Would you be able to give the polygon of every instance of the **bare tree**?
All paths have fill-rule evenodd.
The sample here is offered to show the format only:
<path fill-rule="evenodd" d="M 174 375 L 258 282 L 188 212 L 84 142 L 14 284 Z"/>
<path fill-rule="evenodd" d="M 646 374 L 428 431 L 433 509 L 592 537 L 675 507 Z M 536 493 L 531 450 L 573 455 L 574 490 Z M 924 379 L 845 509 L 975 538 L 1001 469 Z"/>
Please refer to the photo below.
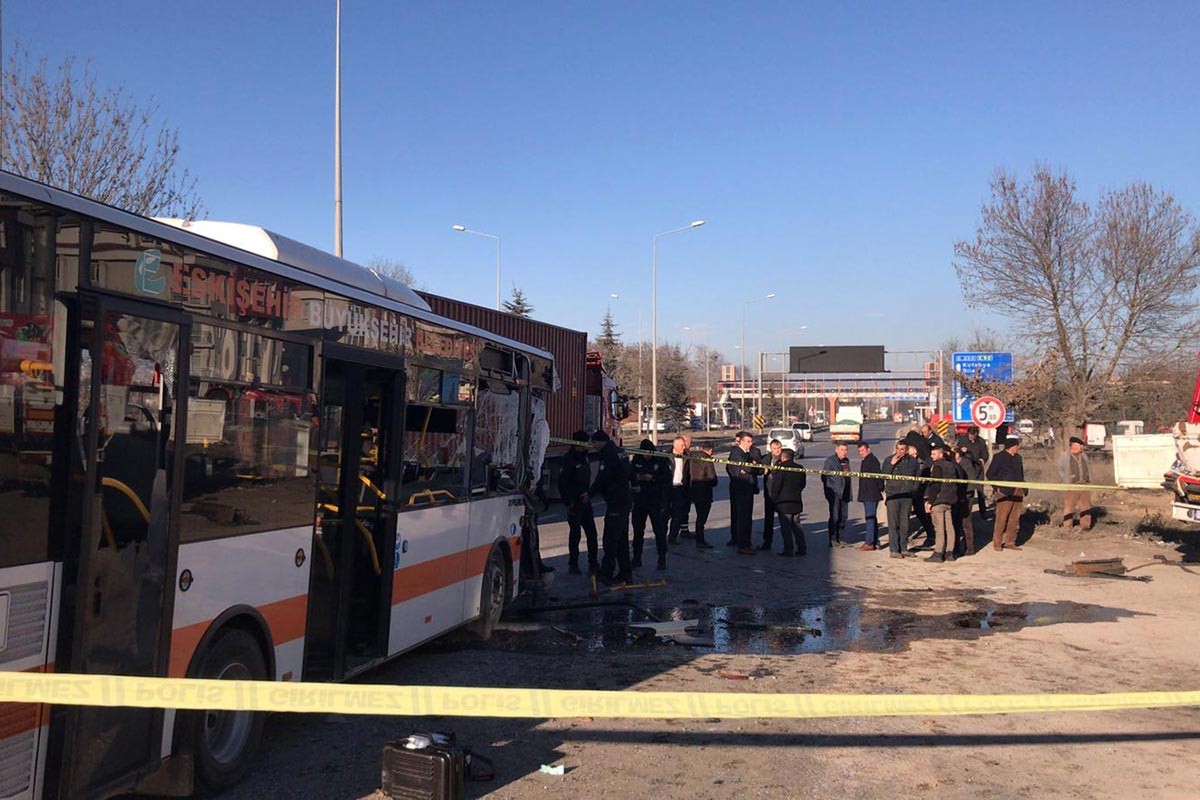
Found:
<path fill-rule="evenodd" d="M 968 305 L 988 307 L 1010 318 L 1035 355 L 1037 391 L 1057 404 L 1056 420 L 1063 433 L 1070 433 L 1101 408 L 1131 360 L 1153 353 L 1166 358 L 1184 346 L 1193 349 L 1200 324 L 1196 309 L 1197 284 L 1200 277 L 1200 239 L 1191 216 L 1171 197 L 1142 182 L 1104 193 L 1094 211 L 1077 196 L 1075 182 L 1066 174 L 1039 165 L 1025 184 L 1003 171 L 996 172 L 974 241 L 957 242 L 955 267 Z"/>
<path fill-rule="evenodd" d="M 415 286 L 415 278 L 412 272 L 402 260 L 390 259 L 377 256 L 368 261 L 367 267 L 378 274 L 382 276 L 396 280 L 411 288 L 424 290 L 424 286 Z"/>
<path fill-rule="evenodd" d="M 17 174 L 143 215 L 174 216 L 193 219 L 203 215 L 204 207 L 196 192 L 194 176 L 179 166 L 180 147 L 178 130 L 154 123 L 160 107 L 152 100 L 138 105 L 122 88 L 102 89 L 87 66 L 77 75 L 73 58 L 68 58 L 52 71 L 44 59 L 32 66 L 26 51 L 19 48 L 9 61 L 3 80 L 3 146 L 0 152 L 0 166 Z"/>

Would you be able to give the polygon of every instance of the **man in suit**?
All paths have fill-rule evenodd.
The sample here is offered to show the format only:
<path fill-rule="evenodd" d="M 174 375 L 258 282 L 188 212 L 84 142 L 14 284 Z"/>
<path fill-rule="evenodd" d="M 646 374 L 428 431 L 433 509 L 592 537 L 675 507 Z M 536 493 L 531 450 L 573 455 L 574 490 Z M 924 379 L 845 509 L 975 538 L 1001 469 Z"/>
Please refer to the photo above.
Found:
<path fill-rule="evenodd" d="M 823 462 L 821 479 L 829 508 L 828 530 L 829 534 L 829 546 L 833 547 L 835 541 L 840 545 L 842 541 L 842 533 L 845 526 L 849 502 L 851 495 L 851 479 L 847 474 L 850 470 L 848 455 L 848 444 L 838 443 L 835 447 L 835 451 Z"/>
<path fill-rule="evenodd" d="M 761 468 L 758 455 L 753 446 L 753 435 L 743 430 L 735 434 L 734 445 L 727 459 L 731 462 L 726 467 L 730 482 L 731 528 L 731 545 L 736 545 L 738 554 L 745 555 L 755 555 L 756 551 L 752 544 L 752 520 L 754 497 L 758 492 L 758 473 Z"/>
<path fill-rule="evenodd" d="M 776 515 L 775 504 L 769 493 L 765 492 L 765 476 L 768 472 L 769 468 L 779 463 L 783 444 L 777 439 L 772 439 L 769 444 L 769 452 L 762 457 L 761 463 L 768 469 L 764 471 L 764 520 L 762 542 L 758 548 L 761 551 L 768 551 L 772 549 Z"/>
<path fill-rule="evenodd" d="M 669 524 L 667 540 L 669 544 L 677 544 L 682 531 L 686 526 L 690 501 L 691 463 L 688 457 L 689 446 L 685 436 L 677 436 L 673 441 L 670 463 L 671 479 L 668 498 Z"/>
<path fill-rule="evenodd" d="M 872 477 L 861 477 L 858 481 L 857 501 L 863 504 L 866 529 L 865 542 L 857 549 L 865 551 L 873 551 L 877 549 L 878 541 L 878 507 L 883 498 L 884 479 Z M 861 459 L 860 468 L 861 473 L 881 474 L 881 464 L 866 442 L 859 442 L 858 451 Z"/>

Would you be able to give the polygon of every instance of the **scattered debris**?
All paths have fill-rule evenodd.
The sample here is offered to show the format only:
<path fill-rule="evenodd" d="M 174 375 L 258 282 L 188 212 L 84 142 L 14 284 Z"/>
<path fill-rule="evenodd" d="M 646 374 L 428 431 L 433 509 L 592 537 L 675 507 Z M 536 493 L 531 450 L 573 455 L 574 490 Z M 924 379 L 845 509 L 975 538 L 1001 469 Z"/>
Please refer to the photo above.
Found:
<path fill-rule="evenodd" d="M 544 764 L 540 766 L 540 773 L 551 775 L 560 776 L 565 775 L 565 765 L 548 765 Z"/>
<path fill-rule="evenodd" d="M 629 623 L 627 627 L 638 629 L 651 629 L 658 637 L 669 637 L 685 633 L 689 631 L 698 631 L 700 627 L 698 618 L 690 620 L 675 620 L 663 622 L 643 622 Z"/>
<path fill-rule="evenodd" d="M 557 632 L 572 638 L 577 642 L 583 642 L 583 637 L 569 630 L 559 626 L 551 626 L 551 629 Z"/>

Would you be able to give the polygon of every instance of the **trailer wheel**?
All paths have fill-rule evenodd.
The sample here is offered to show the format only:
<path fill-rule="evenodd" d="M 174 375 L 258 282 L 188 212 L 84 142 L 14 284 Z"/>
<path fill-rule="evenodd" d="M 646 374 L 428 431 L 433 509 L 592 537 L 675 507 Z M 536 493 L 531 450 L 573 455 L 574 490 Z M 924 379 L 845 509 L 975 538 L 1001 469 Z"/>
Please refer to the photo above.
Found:
<path fill-rule="evenodd" d="M 202 711 L 187 713 L 185 732 L 193 753 L 197 779 L 209 792 L 216 793 L 232 787 L 243 779 L 251 767 L 262 737 L 265 713 L 250 711 Z M 245 631 L 233 627 L 218 635 L 201 657 L 197 675 L 204 678 L 247 680 L 263 680 L 267 678 L 264 658 L 256 638 Z"/>
<path fill-rule="evenodd" d="M 500 548 L 493 547 L 489 555 L 482 577 L 480 616 L 470 627 L 471 632 L 480 639 L 485 641 L 491 638 L 494 628 L 501 618 L 507 600 L 507 572 Z"/>

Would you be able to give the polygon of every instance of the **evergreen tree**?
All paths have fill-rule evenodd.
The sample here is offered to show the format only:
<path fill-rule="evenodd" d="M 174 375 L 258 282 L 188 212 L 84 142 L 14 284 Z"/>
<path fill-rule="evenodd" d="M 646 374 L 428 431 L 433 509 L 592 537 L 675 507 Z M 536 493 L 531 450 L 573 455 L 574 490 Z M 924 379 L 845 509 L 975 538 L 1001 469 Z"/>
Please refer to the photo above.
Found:
<path fill-rule="evenodd" d="M 525 317 L 529 317 L 535 309 L 527 300 L 522 290 L 515 286 L 515 283 L 512 288 L 512 294 L 511 299 L 504 301 L 502 305 L 505 311 L 518 316 Z"/>
<path fill-rule="evenodd" d="M 604 369 L 612 376 L 621 361 L 623 348 L 620 340 L 620 334 L 612 317 L 611 310 L 607 310 L 602 320 L 600 337 L 593 343 L 593 349 L 600 351 Z"/>

